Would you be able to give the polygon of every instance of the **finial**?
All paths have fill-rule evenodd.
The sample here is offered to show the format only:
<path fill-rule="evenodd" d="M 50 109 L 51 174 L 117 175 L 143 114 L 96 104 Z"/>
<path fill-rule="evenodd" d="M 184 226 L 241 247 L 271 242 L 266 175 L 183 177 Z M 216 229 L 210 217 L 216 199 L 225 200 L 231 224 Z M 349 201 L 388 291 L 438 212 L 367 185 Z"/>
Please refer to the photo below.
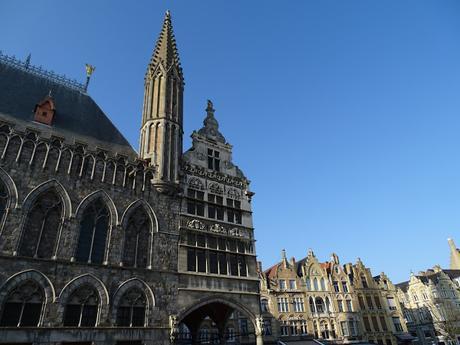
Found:
<path fill-rule="evenodd" d="M 166 10 L 165 15 L 166 17 L 170 17 L 170 10 L 168 10 L 170 9 Z"/>
<path fill-rule="evenodd" d="M 91 76 L 95 70 L 96 69 L 95 66 L 89 65 L 91 64 L 86 63 L 85 65 L 86 71 L 86 83 L 84 89 L 86 93 L 88 87 Z"/>
<path fill-rule="evenodd" d="M 48 95 L 49 98 L 53 97 L 52 96 L 52 91 L 50 88 Z"/>
<path fill-rule="evenodd" d="M 283 261 L 284 260 L 286 260 L 286 253 L 285 249 L 282 249 L 282 253 L 281 253 Z"/>
<path fill-rule="evenodd" d="M 25 63 L 25 68 L 28 69 L 30 64 L 31 58 L 31 54 L 30 52 L 26 58 Z"/>
<path fill-rule="evenodd" d="M 207 102 L 207 106 L 206 111 L 208 116 L 214 116 L 215 109 L 213 108 L 213 104 L 211 100 L 208 99 Z"/>

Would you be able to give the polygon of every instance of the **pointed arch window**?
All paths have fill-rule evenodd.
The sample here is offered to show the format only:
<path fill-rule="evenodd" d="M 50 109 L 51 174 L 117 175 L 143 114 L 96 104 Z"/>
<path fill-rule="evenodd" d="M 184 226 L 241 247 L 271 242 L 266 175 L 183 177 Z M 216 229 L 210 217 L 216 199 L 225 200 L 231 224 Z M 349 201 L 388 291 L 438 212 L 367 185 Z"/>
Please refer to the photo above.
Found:
<path fill-rule="evenodd" d="M 321 291 L 326 291 L 326 287 L 325 280 L 322 276 L 320 280 Z"/>
<path fill-rule="evenodd" d="M 9 193 L 7 188 L 3 181 L 0 180 L 0 225 L 4 218 L 8 207 L 9 197 Z"/>
<path fill-rule="evenodd" d="M 313 313 L 317 312 L 316 311 L 316 307 L 314 301 L 312 297 L 309 297 L 309 301 L 310 311 Z"/>
<path fill-rule="evenodd" d="M 94 327 L 97 321 L 99 300 L 97 291 L 91 286 L 86 285 L 79 288 L 70 295 L 65 307 L 64 322 L 64 326 L 81 327 Z"/>
<path fill-rule="evenodd" d="M 324 307 L 324 303 L 322 298 L 318 297 L 316 297 L 315 301 L 316 311 L 319 313 L 323 313 L 325 311 Z"/>
<path fill-rule="evenodd" d="M 19 249 L 19 255 L 23 256 L 43 258 L 48 258 L 52 256 L 54 252 L 55 244 L 61 224 L 63 208 L 62 199 L 54 190 L 50 190 L 43 193 L 37 197 L 32 206 L 28 211 L 24 225 L 23 235 Z"/>
<path fill-rule="evenodd" d="M 131 214 L 126 224 L 124 241 L 123 264 L 124 266 L 144 268 L 148 266 L 150 236 L 151 223 L 150 218 L 143 207 L 137 207 Z"/>
<path fill-rule="evenodd" d="M 315 277 L 313 280 L 313 287 L 314 291 L 319 291 L 318 284 L 318 279 Z"/>
<path fill-rule="evenodd" d="M 147 303 L 145 295 L 139 288 L 134 288 L 129 290 L 125 293 L 121 299 L 120 304 L 117 311 L 117 326 L 132 327 L 142 327 L 145 325 L 146 303 Z"/>
<path fill-rule="evenodd" d="M 76 256 L 76 261 L 81 262 L 96 263 L 100 264 L 103 262 L 109 223 L 109 210 L 103 201 L 99 198 L 86 207 L 83 213 L 80 223 L 80 232 Z"/>
<path fill-rule="evenodd" d="M 0 327 L 36 327 L 39 323 L 44 300 L 44 291 L 37 283 L 31 280 L 28 280 L 9 293 L 3 306 L 0 322 Z"/>

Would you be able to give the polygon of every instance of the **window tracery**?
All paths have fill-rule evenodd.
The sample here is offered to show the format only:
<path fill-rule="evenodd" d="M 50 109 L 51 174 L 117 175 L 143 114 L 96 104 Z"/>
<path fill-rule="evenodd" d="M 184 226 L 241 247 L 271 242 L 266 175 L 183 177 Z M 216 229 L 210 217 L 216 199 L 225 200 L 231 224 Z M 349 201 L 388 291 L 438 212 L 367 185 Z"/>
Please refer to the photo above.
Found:
<path fill-rule="evenodd" d="M 43 258 L 48 258 L 52 256 L 54 252 L 54 248 L 61 222 L 63 208 L 62 199 L 54 190 L 50 190 L 43 193 L 35 200 L 26 217 L 23 236 L 19 249 L 19 255 L 23 256 Z"/>
<path fill-rule="evenodd" d="M 143 327 L 145 324 L 145 317 L 146 309 L 145 307 L 147 303 L 145 295 L 140 289 L 136 288 L 132 288 L 125 293 L 121 299 L 118 307 L 117 314 L 117 326 L 132 327 Z"/>
<path fill-rule="evenodd" d="M 132 212 L 128 220 L 125 231 L 123 262 L 124 266 L 139 267 L 144 268 L 148 266 L 149 246 L 150 241 L 149 240 L 150 236 L 151 222 L 148 215 L 142 207 L 139 207 Z"/>
<path fill-rule="evenodd" d="M 91 286 L 86 285 L 79 288 L 71 294 L 66 304 L 64 318 L 64 326 L 81 327 L 93 327 L 96 325 L 98 313 L 99 297 L 97 291 Z"/>
<path fill-rule="evenodd" d="M 0 326 L 7 327 L 36 327 L 39 323 L 44 300 L 44 291 L 37 283 L 31 280 L 28 280 L 10 292 L 3 306 L 0 322 Z"/>
<path fill-rule="evenodd" d="M 8 189 L 7 188 L 3 181 L 0 180 L 0 223 L 1 225 L 1 221 L 4 219 L 7 207 L 8 207 L 9 195 Z"/>
<path fill-rule="evenodd" d="M 76 260 L 79 262 L 98 263 L 98 264 L 102 263 L 104 259 L 105 247 L 109 224 L 109 210 L 103 201 L 99 198 L 86 207 L 83 213 L 80 223 L 80 232 L 76 255 Z"/>

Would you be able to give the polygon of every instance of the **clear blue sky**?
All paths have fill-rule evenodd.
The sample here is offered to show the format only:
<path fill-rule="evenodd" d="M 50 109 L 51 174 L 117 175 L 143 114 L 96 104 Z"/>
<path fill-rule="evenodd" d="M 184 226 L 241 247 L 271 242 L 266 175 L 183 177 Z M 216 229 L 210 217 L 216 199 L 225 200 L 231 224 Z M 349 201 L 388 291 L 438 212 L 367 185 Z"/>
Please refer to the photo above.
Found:
<path fill-rule="evenodd" d="M 186 80 L 184 119 L 187 149 L 191 131 L 201 126 L 207 98 L 213 99 L 222 131 L 234 148 L 234 160 L 252 181 L 252 188 L 256 193 L 253 203 L 258 255 L 266 268 L 279 259 L 281 249 L 286 248 L 288 255 L 301 259 L 311 247 L 322 261 L 335 251 L 344 263 L 360 257 L 377 274 L 384 270 L 396 282 L 407 279 L 411 270 L 416 272 L 438 263 L 447 267 L 449 254 L 446 238 L 451 236 L 460 243 L 460 1 L 445 1 L 351 1 L 58 1 L 0 1 L 0 50 L 24 58 L 31 52 L 33 63 L 84 80 L 84 62 L 93 63 L 97 67 L 89 92 L 137 149 L 141 113 L 144 72 L 161 26 L 165 10 L 170 8 Z"/>

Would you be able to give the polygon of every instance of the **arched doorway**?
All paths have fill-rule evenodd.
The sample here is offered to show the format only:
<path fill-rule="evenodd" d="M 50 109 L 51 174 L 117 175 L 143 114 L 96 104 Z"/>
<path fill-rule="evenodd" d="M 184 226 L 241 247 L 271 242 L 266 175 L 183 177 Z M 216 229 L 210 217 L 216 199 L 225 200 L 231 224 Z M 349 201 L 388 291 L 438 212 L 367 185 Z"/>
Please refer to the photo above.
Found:
<path fill-rule="evenodd" d="M 180 345 L 190 345 L 207 344 L 211 345 L 224 344 L 232 345 L 245 344 L 253 344 L 262 345 L 262 330 L 259 324 L 260 320 L 255 315 L 239 304 L 225 300 L 213 299 L 196 304 L 183 312 L 177 319 L 176 324 L 171 334 L 175 344 Z"/>

